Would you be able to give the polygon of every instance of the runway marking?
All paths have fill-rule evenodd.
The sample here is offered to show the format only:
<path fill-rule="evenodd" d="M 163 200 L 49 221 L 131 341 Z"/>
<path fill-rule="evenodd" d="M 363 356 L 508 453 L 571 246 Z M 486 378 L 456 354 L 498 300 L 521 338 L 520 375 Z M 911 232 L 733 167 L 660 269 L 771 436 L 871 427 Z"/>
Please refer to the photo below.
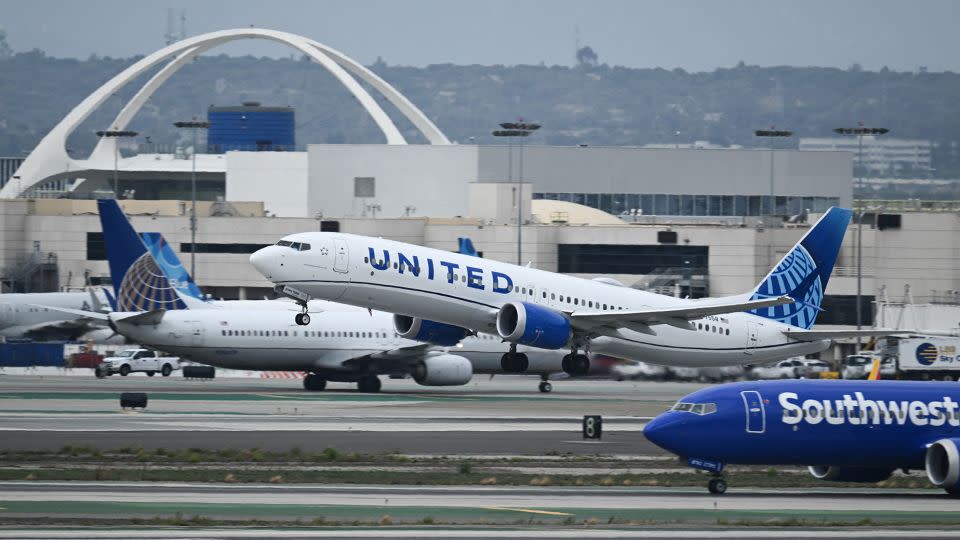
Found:
<path fill-rule="evenodd" d="M 483 509 L 487 510 L 508 511 L 515 512 L 536 514 L 558 516 L 572 516 L 576 514 L 569 513 L 550 511 L 530 509 L 520 508 L 496 507 L 480 507 Z"/>

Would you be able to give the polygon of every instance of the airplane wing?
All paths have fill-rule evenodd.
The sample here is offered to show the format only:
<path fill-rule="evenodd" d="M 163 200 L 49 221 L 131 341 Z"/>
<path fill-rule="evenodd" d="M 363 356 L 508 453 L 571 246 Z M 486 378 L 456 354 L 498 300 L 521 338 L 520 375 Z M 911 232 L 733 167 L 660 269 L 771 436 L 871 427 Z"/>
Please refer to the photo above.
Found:
<path fill-rule="evenodd" d="M 908 330 L 880 329 L 860 330 L 791 330 L 793 329 L 782 332 L 789 337 L 801 341 L 813 341 L 863 337 L 881 337 L 893 335 L 911 335 L 917 332 Z"/>
<path fill-rule="evenodd" d="M 36 304 L 31 304 L 32 306 L 75 315 L 89 319 L 94 319 L 106 321 L 109 319 L 108 315 L 105 313 L 76 309 L 62 307 L 48 306 Z"/>
<path fill-rule="evenodd" d="M 341 367 L 349 367 L 354 369 L 369 368 L 378 373 L 385 373 L 409 370 L 412 364 L 431 355 L 439 352 L 434 344 L 421 343 L 404 347 L 370 353 L 352 357 L 340 362 Z M 351 351 L 343 351 L 347 353 Z"/>
<path fill-rule="evenodd" d="M 569 315 L 571 322 L 574 326 L 587 329 L 598 326 L 629 327 L 640 325 L 668 324 L 685 328 L 689 328 L 689 321 L 711 315 L 717 315 L 748 311 L 761 308 L 793 303 L 794 299 L 788 296 L 752 300 L 722 301 L 710 301 L 696 302 L 684 307 L 646 310 L 604 312 L 596 313 L 573 313 Z"/>

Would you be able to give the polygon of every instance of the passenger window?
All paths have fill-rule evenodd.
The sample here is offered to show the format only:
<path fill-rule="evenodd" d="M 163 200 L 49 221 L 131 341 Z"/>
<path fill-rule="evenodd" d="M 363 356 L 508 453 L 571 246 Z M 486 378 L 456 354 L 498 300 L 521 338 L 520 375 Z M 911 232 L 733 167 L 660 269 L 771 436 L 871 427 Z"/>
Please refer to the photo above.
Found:
<path fill-rule="evenodd" d="M 603 304 L 602 307 L 603 310 L 607 310 L 607 305 L 605 304 Z"/>
<path fill-rule="evenodd" d="M 578 299 L 574 298 L 574 302 L 573 300 L 574 305 L 578 305 Z"/>
<path fill-rule="evenodd" d="M 555 294 L 553 293 L 551 293 L 551 300 L 554 300 L 555 298 Z"/>
<path fill-rule="evenodd" d="M 365 256 L 364 259 L 364 263 L 369 263 L 369 257 Z"/>
<path fill-rule="evenodd" d="M 730 328 L 726 329 L 725 333 L 726 335 L 730 335 L 730 329 L 728 329 Z"/>
<path fill-rule="evenodd" d="M 588 303 L 588 307 L 592 308 L 593 306 L 593 302 L 591 301 Z"/>

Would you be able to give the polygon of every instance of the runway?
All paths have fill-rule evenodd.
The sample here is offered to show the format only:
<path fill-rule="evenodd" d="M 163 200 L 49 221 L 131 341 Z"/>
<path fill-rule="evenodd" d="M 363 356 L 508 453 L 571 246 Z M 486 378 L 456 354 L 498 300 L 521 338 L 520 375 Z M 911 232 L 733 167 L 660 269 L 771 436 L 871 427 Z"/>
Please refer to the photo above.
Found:
<path fill-rule="evenodd" d="M 416 454 L 544 454 L 554 452 L 578 454 L 666 454 L 646 441 L 641 434 L 644 423 L 697 385 L 580 380 L 558 381 L 552 394 L 538 393 L 535 378 L 512 376 L 479 379 L 464 387 L 424 388 L 409 380 L 384 380 L 384 393 L 372 395 L 353 392 L 350 385 L 333 385 L 330 392 L 307 392 L 297 387 L 299 381 L 244 379 L 193 381 L 130 376 L 103 380 L 72 377 L 0 377 L 0 432 L 5 432 L 0 448 L 16 450 L 54 450 L 67 445 L 90 445 L 103 449 L 130 447 L 185 449 L 259 448 L 274 451 L 334 447 L 341 451 L 369 453 L 396 452 Z M 604 437 L 599 441 L 584 441 L 581 434 L 582 416 L 597 414 L 604 416 Z M 146 391 L 149 401 L 146 411 L 124 411 L 119 408 L 118 395 L 125 391 Z"/>
<path fill-rule="evenodd" d="M 902 522 L 939 524 L 960 523 L 960 518 L 951 505 L 937 502 L 946 498 L 921 490 L 879 491 L 866 489 L 740 489 L 723 496 L 711 496 L 696 488 L 502 487 L 472 486 L 436 487 L 413 486 L 172 484 L 73 482 L 0 482 L 0 505 L 3 518 L 42 516 L 58 517 L 145 518 L 179 515 L 198 515 L 209 519 L 282 521 L 320 519 L 332 525 L 345 521 L 363 523 L 376 520 L 399 524 L 417 522 L 511 524 L 520 519 L 548 526 L 583 522 L 596 524 L 663 523 L 675 522 L 699 526 L 737 521 L 803 520 L 841 523 L 868 520 L 878 525 Z"/>

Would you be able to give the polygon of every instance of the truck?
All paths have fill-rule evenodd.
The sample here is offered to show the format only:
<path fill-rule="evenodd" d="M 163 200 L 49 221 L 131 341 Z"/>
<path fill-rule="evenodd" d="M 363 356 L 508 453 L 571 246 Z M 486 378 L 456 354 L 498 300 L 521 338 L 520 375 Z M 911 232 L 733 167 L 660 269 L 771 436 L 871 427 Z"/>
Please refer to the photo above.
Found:
<path fill-rule="evenodd" d="M 895 375 L 891 378 L 921 380 L 934 380 L 953 381 L 960 380 L 960 337 L 941 337 L 922 336 L 905 338 L 890 337 L 882 341 L 881 356 L 885 362 L 892 362 L 895 367 Z M 885 375 L 881 370 L 881 376 Z"/>
<path fill-rule="evenodd" d="M 135 372 L 145 372 L 149 377 L 159 372 L 162 376 L 167 377 L 175 370 L 180 368 L 179 358 L 175 357 L 162 356 L 159 352 L 142 348 L 135 348 L 121 351 L 113 356 L 105 358 L 97 367 L 95 373 L 98 379 L 118 373 L 123 377 Z"/>

